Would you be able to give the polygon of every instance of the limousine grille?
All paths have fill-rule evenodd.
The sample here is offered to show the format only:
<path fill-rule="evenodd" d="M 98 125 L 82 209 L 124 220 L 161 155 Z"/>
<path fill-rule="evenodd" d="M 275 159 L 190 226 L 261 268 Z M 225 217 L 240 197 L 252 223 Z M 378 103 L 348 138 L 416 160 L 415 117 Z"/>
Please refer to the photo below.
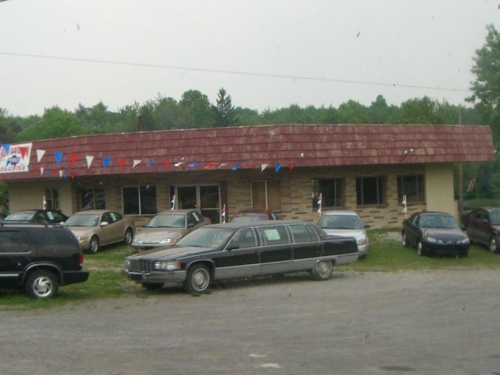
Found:
<path fill-rule="evenodd" d="M 130 269 L 131 271 L 140 272 L 150 273 L 152 269 L 152 262 L 143 260 L 131 260 L 130 265 Z"/>

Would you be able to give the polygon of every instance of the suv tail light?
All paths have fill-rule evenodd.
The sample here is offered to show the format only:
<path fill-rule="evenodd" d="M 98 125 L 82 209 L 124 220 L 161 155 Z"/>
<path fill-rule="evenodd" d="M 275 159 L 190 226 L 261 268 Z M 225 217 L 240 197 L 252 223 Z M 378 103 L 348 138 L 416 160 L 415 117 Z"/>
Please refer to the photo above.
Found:
<path fill-rule="evenodd" d="M 79 264 L 82 265 L 84 261 L 84 255 L 83 253 L 79 253 L 79 258 L 78 256 Z"/>

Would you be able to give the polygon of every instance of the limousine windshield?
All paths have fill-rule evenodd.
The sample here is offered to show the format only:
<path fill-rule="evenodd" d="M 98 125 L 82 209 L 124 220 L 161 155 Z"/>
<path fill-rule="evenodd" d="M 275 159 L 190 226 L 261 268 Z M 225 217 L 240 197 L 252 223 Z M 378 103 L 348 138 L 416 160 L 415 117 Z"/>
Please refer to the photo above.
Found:
<path fill-rule="evenodd" d="M 190 233 L 183 238 L 177 242 L 177 245 L 184 247 L 199 247 L 216 248 L 221 246 L 225 244 L 234 232 L 235 231 L 230 229 L 214 228 L 200 228 Z"/>

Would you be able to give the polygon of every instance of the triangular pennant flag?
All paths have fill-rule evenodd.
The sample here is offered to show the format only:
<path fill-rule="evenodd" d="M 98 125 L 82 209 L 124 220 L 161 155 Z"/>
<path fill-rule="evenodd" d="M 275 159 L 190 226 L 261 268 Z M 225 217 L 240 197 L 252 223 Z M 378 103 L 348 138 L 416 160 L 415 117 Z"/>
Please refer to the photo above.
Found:
<path fill-rule="evenodd" d="M 279 170 L 281 169 L 281 164 L 279 163 L 278 162 L 275 166 L 275 171 L 276 173 L 280 171 Z"/>
<path fill-rule="evenodd" d="M 169 161 L 164 161 L 163 163 L 163 167 L 166 168 L 168 168 L 171 164 L 171 162 Z"/>
<path fill-rule="evenodd" d="M 41 149 L 37 150 L 37 162 L 39 163 L 43 157 L 45 153 L 45 150 L 39 150 Z"/>
<path fill-rule="evenodd" d="M 207 169 L 213 169 L 215 167 L 215 163 L 211 162 L 209 163 L 208 163 L 202 168 Z"/>
<path fill-rule="evenodd" d="M 230 169 L 234 171 L 235 171 L 241 167 L 241 164 L 237 163 Z"/>
<path fill-rule="evenodd" d="M 126 160 L 124 158 L 120 158 L 119 161 L 119 167 L 120 169 L 124 167 L 123 166 L 125 165 Z"/>
<path fill-rule="evenodd" d="M 62 178 L 64 174 L 64 171 L 63 170 L 59 170 L 59 177 Z"/>
<path fill-rule="evenodd" d="M 42 176 L 44 172 L 44 168 L 42 166 L 40 169 L 40 173 Z"/>
<path fill-rule="evenodd" d="M 21 147 L 19 148 L 21 155 L 22 159 L 24 159 L 25 158 L 28 151 L 28 148 L 26 147 Z"/>
<path fill-rule="evenodd" d="M 261 164 L 261 172 L 265 170 L 268 166 L 268 164 Z"/>
<path fill-rule="evenodd" d="M 199 163 L 195 162 L 188 164 L 188 167 L 191 168 L 196 168 L 198 165 L 199 167 Z"/>
<path fill-rule="evenodd" d="M 141 160 L 134 160 L 133 163 L 133 167 L 134 169 L 137 165 L 141 163 Z"/>
<path fill-rule="evenodd" d="M 146 165 L 149 166 L 154 165 L 154 160 L 153 159 L 149 159 Z"/>
<path fill-rule="evenodd" d="M 289 166 L 290 172 L 292 172 L 295 167 L 295 163 L 290 163 Z"/>
<path fill-rule="evenodd" d="M 93 161 L 94 157 L 95 156 L 86 156 L 86 159 L 88 168 L 90 168 L 91 165 Z"/>
<path fill-rule="evenodd" d="M 77 154 L 73 153 L 71 154 L 70 155 L 70 164 L 71 166 L 75 166 L 77 159 Z"/>
<path fill-rule="evenodd" d="M 55 151 L 54 154 L 57 166 L 59 167 L 62 161 L 63 153 L 60 151 Z"/>
<path fill-rule="evenodd" d="M 103 160 L 103 169 L 106 169 L 109 165 L 111 162 L 111 158 L 107 157 L 104 157 Z"/>

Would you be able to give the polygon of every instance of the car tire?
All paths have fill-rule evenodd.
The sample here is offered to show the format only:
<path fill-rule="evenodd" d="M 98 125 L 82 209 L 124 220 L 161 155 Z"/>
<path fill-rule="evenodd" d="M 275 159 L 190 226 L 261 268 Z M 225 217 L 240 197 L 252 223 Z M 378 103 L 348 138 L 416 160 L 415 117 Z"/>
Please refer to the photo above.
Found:
<path fill-rule="evenodd" d="M 124 238 L 124 243 L 127 245 L 131 245 L 131 244 L 133 240 L 133 233 L 132 229 L 128 228 L 125 233 Z"/>
<path fill-rule="evenodd" d="M 327 260 L 323 260 L 318 262 L 311 272 L 312 276 L 317 280 L 323 281 L 324 280 L 328 280 L 331 276 L 333 272 L 333 265 L 332 261 Z"/>
<path fill-rule="evenodd" d="M 158 290 L 162 288 L 164 284 L 162 283 L 141 283 L 144 288 L 151 291 Z"/>
<path fill-rule="evenodd" d="M 48 299 L 53 297 L 57 295 L 59 287 L 58 281 L 52 272 L 48 271 L 41 270 L 33 272 L 29 275 L 25 283 L 25 290 L 28 296 L 35 299 Z"/>
<path fill-rule="evenodd" d="M 409 248 L 409 243 L 406 236 L 405 232 L 402 232 L 402 243 L 403 247 L 407 248 L 408 246 Z"/>
<path fill-rule="evenodd" d="M 211 282 L 211 273 L 208 267 L 202 264 L 195 264 L 189 268 L 186 279 L 184 283 L 184 288 L 186 292 L 191 293 L 201 293 L 207 290 Z"/>
<path fill-rule="evenodd" d="M 100 248 L 99 239 L 96 235 L 92 236 L 89 242 L 89 252 L 94 254 L 98 252 Z"/>
<path fill-rule="evenodd" d="M 421 241 L 418 241 L 417 243 L 416 250 L 417 248 L 417 253 L 419 256 L 423 256 L 425 255 L 424 253 L 423 246 Z"/>
<path fill-rule="evenodd" d="M 492 237 L 490 240 L 489 245 L 489 249 L 491 253 L 496 253 L 497 251 L 497 241 L 496 237 Z"/>

